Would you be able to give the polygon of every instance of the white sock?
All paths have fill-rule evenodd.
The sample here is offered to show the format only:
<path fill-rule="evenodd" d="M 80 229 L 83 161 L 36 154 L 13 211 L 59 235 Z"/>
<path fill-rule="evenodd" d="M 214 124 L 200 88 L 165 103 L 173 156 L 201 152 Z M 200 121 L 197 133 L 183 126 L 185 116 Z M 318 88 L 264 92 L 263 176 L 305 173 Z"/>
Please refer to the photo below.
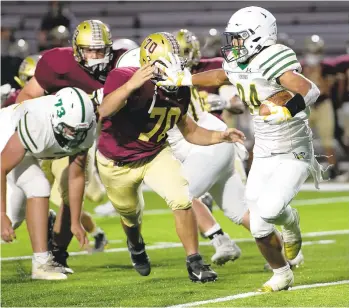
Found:
<path fill-rule="evenodd" d="M 103 232 L 102 231 L 99 227 L 96 227 L 94 231 L 91 233 L 89 234 L 93 237 L 94 237 L 98 234 Z"/>
<path fill-rule="evenodd" d="M 47 250 L 46 252 L 42 252 L 36 253 L 33 254 L 33 261 L 34 261 L 38 262 L 42 264 L 46 263 L 49 257 L 49 254 Z"/>
<path fill-rule="evenodd" d="M 287 262 L 287 265 L 283 267 L 277 269 L 273 269 L 274 274 L 279 275 L 281 275 L 285 273 L 290 270 L 290 266 Z"/>
<path fill-rule="evenodd" d="M 215 225 L 210 228 L 210 229 L 205 232 L 204 231 L 204 236 L 208 238 L 210 236 L 221 229 L 220 225 L 217 222 Z"/>

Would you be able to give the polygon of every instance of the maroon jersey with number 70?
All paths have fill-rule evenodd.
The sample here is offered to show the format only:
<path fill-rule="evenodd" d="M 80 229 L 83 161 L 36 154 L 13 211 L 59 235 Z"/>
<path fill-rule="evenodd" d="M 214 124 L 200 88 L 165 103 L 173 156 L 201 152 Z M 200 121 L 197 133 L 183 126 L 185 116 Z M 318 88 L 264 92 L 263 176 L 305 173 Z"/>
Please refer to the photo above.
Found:
<path fill-rule="evenodd" d="M 190 91 L 189 87 L 181 87 L 176 91 L 170 93 L 159 88 L 155 91 L 155 86 L 151 81 L 147 81 L 146 83 L 130 95 L 125 106 L 117 113 L 107 118 L 104 118 L 102 122 L 102 129 L 98 144 L 98 150 L 106 157 L 118 162 L 131 162 L 139 160 L 146 157 L 150 157 L 154 156 L 164 148 L 167 136 L 166 132 L 174 126 L 182 117 L 187 111 L 190 100 Z M 104 88 L 104 97 L 120 87 L 127 82 L 138 69 L 134 67 L 116 68 L 109 73 Z M 155 105 L 151 108 L 152 103 L 155 98 Z"/>

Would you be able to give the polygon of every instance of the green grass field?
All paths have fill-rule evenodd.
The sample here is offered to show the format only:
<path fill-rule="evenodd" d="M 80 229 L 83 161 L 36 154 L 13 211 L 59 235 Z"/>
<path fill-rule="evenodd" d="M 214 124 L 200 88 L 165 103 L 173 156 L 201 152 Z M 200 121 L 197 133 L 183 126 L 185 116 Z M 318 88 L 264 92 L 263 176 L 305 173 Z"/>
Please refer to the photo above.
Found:
<path fill-rule="evenodd" d="M 3 260 L 1 266 L 1 306 L 5 307 L 92 306 L 143 306 L 169 306 L 222 298 L 222 302 L 195 303 L 202 307 L 225 306 L 266 307 L 299 307 L 303 306 L 344 307 L 349 306 L 349 282 L 339 285 L 320 286 L 316 288 L 311 285 L 349 280 L 349 192 L 301 192 L 294 203 L 301 215 L 301 223 L 305 244 L 303 248 L 306 263 L 295 271 L 295 289 L 271 294 L 247 294 L 245 298 L 239 298 L 235 295 L 256 291 L 272 274 L 262 270 L 264 262 L 248 232 L 241 227 L 233 225 L 218 209 L 213 212 L 225 231 L 238 241 L 243 254 L 238 261 L 228 263 L 222 267 L 213 266 L 220 278 L 214 283 L 200 284 L 191 283 L 187 277 L 183 247 L 165 248 L 164 243 L 178 243 L 171 211 L 157 213 L 149 211 L 144 215 L 143 235 L 147 245 L 152 264 L 152 273 L 147 277 L 140 277 L 132 267 L 126 250 L 125 240 L 118 217 L 96 218 L 98 225 L 104 229 L 111 242 L 106 249 L 121 248 L 113 252 L 71 256 L 68 263 L 76 272 L 64 281 L 34 281 L 30 280 L 31 268 L 31 260 Z M 32 255 L 25 224 L 16 231 L 17 239 L 13 244 L 1 244 L 2 258 Z M 146 210 L 166 209 L 164 202 L 152 192 L 145 193 Z M 201 252 L 208 263 L 213 253 L 213 247 L 209 246 L 209 241 L 201 239 Z M 70 246 L 70 252 L 78 251 L 78 245 L 75 239 Z M 87 202 L 86 209 L 92 212 L 94 204 Z M 328 231 L 325 235 L 318 233 Z"/>

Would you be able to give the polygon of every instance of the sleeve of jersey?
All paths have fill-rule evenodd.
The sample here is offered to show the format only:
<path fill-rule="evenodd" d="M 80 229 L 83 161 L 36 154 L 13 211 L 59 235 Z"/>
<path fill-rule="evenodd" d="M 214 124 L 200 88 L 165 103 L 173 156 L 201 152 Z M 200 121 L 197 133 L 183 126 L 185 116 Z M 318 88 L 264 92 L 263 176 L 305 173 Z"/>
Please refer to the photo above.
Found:
<path fill-rule="evenodd" d="M 39 84 L 43 89 L 48 91 L 52 86 L 52 80 L 53 82 L 56 78 L 56 74 L 53 67 L 51 66 L 49 62 L 49 58 L 50 58 L 48 54 L 44 54 L 42 58 L 39 61 L 35 70 L 35 75 L 34 75 L 36 79 Z"/>
<path fill-rule="evenodd" d="M 273 53 L 269 54 L 269 58 L 265 59 L 265 60 L 260 66 L 262 73 L 263 77 L 269 81 L 274 80 L 281 76 L 283 74 L 288 71 L 292 71 L 296 70 L 297 72 L 301 72 L 301 65 L 298 60 L 294 51 L 286 46 L 281 45 L 280 47 L 276 49 Z"/>
<path fill-rule="evenodd" d="M 40 124 L 33 114 L 27 112 L 20 120 L 17 128 L 20 139 L 25 149 L 26 149 L 32 153 L 35 154 L 43 151 L 45 146 L 45 139 L 39 125 Z"/>
<path fill-rule="evenodd" d="M 132 76 L 127 68 L 122 69 L 122 68 L 118 69 L 114 69 L 109 73 L 104 86 L 104 96 L 106 96 L 126 83 Z"/>

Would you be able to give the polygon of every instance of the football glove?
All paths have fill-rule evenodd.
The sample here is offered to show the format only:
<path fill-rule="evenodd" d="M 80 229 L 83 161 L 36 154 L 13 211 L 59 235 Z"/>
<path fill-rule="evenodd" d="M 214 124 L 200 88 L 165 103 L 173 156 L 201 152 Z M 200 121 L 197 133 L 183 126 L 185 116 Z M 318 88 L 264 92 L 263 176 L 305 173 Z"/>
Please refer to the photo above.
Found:
<path fill-rule="evenodd" d="M 287 108 L 283 106 L 279 106 L 273 103 L 268 101 L 264 101 L 263 104 L 267 105 L 269 109 L 271 114 L 266 116 L 263 116 L 263 121 L 272 125 L 277 125 L 285 122 L 291 119 L 292 117 L 291 113 L 290 112 Z"/>
<path fill-rule="evenodd" d="M 166 80 L 158 81 L 156 85 L 159 86 L 192 86 L 192 76 L 188 68 L 183 67 L 181 62 L 177 54 L 173 54 L 169 52 L 170 61 L 162 57 L 158 59 L 164 64 L 158 63 L 160 62 L 155 62 L 155 66 L 165 74 L 164 79 Z"/>

